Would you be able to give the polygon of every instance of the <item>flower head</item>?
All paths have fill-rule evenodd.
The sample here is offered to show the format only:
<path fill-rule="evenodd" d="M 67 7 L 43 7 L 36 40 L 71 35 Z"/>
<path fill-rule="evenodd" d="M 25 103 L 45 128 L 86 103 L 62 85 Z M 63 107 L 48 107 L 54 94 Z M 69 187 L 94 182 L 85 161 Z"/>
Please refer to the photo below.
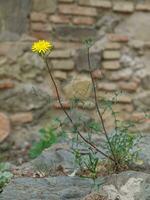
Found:
<path fill-rule="evenodd" d="M 52 50 L 53 46 L 52 43 L 45 40 L 40 40 L 38 41 L 34 43 L 33 43 L 32 47 L 32 51 L 40 54 L 44 54 L 51 50 Z"/>

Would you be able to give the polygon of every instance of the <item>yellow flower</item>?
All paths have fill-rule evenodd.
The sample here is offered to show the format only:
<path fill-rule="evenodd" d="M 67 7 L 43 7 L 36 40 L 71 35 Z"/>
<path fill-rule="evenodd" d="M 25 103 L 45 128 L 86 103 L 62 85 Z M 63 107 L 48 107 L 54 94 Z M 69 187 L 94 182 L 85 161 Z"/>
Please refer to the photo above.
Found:
<path fill-rule="evenodd" d="M 40 40 L 38 41 L 34 43 L 33 43 L 32 47 L 32 51 L 40 54 L 44 54 L 49 51 L 52 50 L 53 46 L 52 43 L 45 40 Z"/>

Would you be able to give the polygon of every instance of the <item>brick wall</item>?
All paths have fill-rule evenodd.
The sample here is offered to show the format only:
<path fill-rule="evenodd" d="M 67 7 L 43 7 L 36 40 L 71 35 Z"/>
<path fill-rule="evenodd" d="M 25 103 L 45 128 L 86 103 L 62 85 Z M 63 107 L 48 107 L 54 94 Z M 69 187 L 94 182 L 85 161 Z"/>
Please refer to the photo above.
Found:
<path fill-rule="evenodd" d="M 51 40 L 55 47 L 49 58 L 52 64 L 53 72 L 62 96 L 62 100 L 65 108 L 69 109 L 70 105 L 68 100 L 74 96 L 80 97 L 84 97 L 86 111 L 92 116 L 96 116 L 94 111 L 93 94 L 91 88 L 91 82 L 88 73 L 87 54 L 83 42 L 86 38 L 92 38 L 94 42 L 93 46 L 90 51 L 91 62 L 93 69 L 93 75 L 97 84 L 97 92 L 99 99 L 105 97 L 112 98 L 114 92 L 120 90 L 123 92 L 118 98 L 118 103 L 114 107 L 115 110 L 120 112 L 120 119 L 140 120 L 143 122 L 138 124 L 138 128 L 146 132 L 150 130 L 150 124 L 148 119 L 144 119 L 144 112 L 149 112 L 150 102 L 150 58 L 150 41 L 149 37 L 150 33 L 149 21 L 150 17 L 150 5 L 149 1 L 89 0 L 33 0 L 30 9 L 30 14 L 26 15 L 28 28 L 24 33 L 18 36 L 17 39 L 12 36 L 10 30 L 10 37 L 4 42 L 1 38 L 0 49 L 0 97 L 0 107 L 1 113 L 7 115 L 12 127 L 12 132 L 24 129 L 38 127 L 49 123 L 49 120 L 58 114 L 62 113 L 56 99 L 56 95 L 52 84 L 48 85 L 48 75 L 43 62 L 40 58 L 32 53 L 30 49 L 32 42 L 38 39 L 44 39 Z M 112 124 L 110 115 L 106 112 L 104 116 L 108 127 Z M 49 94 L 53 100 L 49 105 Z M 79 104 L 79 110 L 83 110 L 83 105 Z"/>

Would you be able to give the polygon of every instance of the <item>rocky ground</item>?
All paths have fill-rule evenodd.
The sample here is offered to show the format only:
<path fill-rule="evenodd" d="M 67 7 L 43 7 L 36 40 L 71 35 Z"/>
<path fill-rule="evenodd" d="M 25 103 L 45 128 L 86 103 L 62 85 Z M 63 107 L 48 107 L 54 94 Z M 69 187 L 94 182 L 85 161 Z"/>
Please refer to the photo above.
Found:
<path fill-rule="evenodd" d="M 11 171 L 13 172 L 14 176 L 9 184 L 5 187 L 0 195 L 0 200 L 67 200 L 77 200 L 81 199 L 88 200 L 129 200 L 150 200 L 150 151 L 149 153 L 150 135 L 145 135 L 142 139 L 139 145 L 141 149 L 140 158 L 144 162 L 137 163 L 133 163 L 130 170 L 122 172 L 118 174 L 109 175 L 105 176 L 99 176 L 96 180 L 95 185 L 91 178 L 85 178 L 78 176 L 78 172 L 76 174 L 72 172 L 78 171 L 76 165 L 74 162 L 74 157 L 69 147 L 68 143 L 57 144 L 50 148 L 45 150 L 39 157 L 18 167 L 11 165 Z"/>

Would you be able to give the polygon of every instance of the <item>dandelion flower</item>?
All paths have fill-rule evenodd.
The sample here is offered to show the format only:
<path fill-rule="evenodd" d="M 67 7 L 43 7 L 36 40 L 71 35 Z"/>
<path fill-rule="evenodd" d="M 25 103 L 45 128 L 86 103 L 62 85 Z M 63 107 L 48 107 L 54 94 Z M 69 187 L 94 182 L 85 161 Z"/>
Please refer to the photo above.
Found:
<path fill-rule="evenodd" d="M 32 51 L 40 54 L 44 54 L 51 50 L 52 50 L 53 46 L 52 43 L 45 40 L 40 40 L 38 41 L 34 43 L 33 43 L 32 47 Z"/>

